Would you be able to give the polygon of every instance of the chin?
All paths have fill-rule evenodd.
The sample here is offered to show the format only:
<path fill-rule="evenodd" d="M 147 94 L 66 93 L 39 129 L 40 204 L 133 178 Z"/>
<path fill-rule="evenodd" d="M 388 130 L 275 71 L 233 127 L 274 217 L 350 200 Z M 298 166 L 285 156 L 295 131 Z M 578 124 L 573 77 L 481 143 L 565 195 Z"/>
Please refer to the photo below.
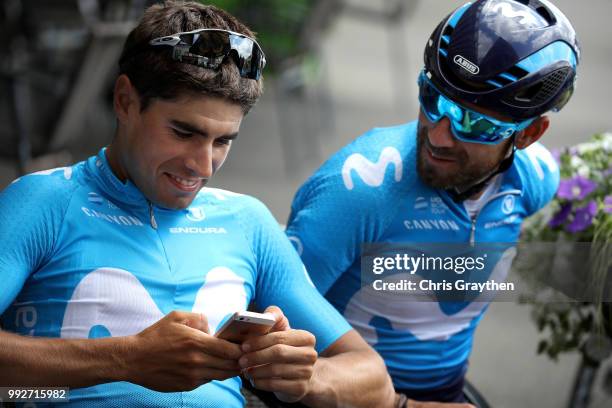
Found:
<path fill-rule="evenodd" d="M 169 199 L 159 198 L 159 196 L 157 200 L 151 200 L 155 205 L 166 209 L 173 210 L 182 210 L 188 208 L 191 204 L 195 198 L 195 194 L 193 197 L 184 197 L 178 198 L 174 197 Z"/>
<path fill-rule="evenodd" d="M 175 201 L 169 204 L 168 208 L 174 210 L 183 210 L 189 207 L 193 201 L 193 198 L 192 198 L 188 200 L 181 200 Z"/>
<path fill-rule="evenodd" d="M 428 186 L 432 188 L 446 190 L 455 187 L 454 183 L 450 180 L 433 176 L 435 175 L 429 174 L 423 175 L 419 172 L 419 176 L 422 182 Z"/>

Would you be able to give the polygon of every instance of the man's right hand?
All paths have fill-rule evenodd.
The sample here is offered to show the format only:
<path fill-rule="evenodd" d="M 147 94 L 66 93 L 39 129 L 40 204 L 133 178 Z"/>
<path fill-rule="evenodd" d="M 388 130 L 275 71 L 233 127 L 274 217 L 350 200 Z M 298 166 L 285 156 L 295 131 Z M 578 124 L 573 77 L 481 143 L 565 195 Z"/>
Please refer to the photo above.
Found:
<path fill-rule="evenodd" d="M 126 380 L 154 390 L 167 392 L 192 390 L 212 380 L 223 380 L 240 375 L 239 359 L 243 354 L 239 345 L 209 335 L 208 322 L 203 314 L 173 311 L 157 322 L 136 335 L 126 338 L 126 356 L 125 360 L 127 376 Z"/>

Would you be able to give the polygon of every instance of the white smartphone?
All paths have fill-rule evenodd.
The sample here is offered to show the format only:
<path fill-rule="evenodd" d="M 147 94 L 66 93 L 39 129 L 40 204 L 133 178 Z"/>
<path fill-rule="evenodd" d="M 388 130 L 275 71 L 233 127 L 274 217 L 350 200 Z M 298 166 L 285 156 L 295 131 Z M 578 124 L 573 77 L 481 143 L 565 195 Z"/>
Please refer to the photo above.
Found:
<path fill-rule="evenodd" d="M 264 314 L 246 311 L 236 312 L 216 331 L 215 337 L 239 344 L 248 338 L 267 334 L 275 323 L 274 315 L 270 314 Z"/>

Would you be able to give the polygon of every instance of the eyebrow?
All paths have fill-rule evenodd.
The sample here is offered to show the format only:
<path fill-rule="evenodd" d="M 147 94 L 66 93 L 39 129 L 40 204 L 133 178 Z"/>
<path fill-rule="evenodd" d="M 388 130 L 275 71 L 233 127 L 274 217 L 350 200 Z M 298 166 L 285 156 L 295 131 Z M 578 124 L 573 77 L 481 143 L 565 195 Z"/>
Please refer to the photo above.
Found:
<path fill-rule="evenodd" d="M 171 120 L 170 123 L 181 130 L 184 131 L 200 135 L 205 137 L 209 136 L 207 132 L 195 126 L 185 122 L 178 120 Z M 218 136 L 217 139 L 223 138 L 224 139 L 233 140 L 237 138 L 238 134 L 237 132 L 234 133 Z"/>

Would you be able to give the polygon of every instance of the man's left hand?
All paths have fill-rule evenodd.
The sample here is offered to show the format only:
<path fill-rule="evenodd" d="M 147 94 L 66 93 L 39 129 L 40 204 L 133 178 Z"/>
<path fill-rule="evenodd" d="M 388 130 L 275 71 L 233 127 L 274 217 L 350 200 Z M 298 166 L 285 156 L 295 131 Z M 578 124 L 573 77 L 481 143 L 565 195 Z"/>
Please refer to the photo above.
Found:
<path fill-rule="evenodd" d="M 286 402 L 295 402 L 301 400 L 311 389 L 311 380 L 318 355 L 314 348 L 316 339 L 314 335 L 307 331 L 291 329 L 287 319 L 279 307 L 271 306 L 264 312 L 274 314 L 276 322 L 270 333 L 249 339 L 242 343 L 242 349 L 245 354 L 240 358 L 239 363 L 243 371 L 243 375 L 250 380 L 253 386 L 259 389 L 274 392 L 279 399 Z"/>

